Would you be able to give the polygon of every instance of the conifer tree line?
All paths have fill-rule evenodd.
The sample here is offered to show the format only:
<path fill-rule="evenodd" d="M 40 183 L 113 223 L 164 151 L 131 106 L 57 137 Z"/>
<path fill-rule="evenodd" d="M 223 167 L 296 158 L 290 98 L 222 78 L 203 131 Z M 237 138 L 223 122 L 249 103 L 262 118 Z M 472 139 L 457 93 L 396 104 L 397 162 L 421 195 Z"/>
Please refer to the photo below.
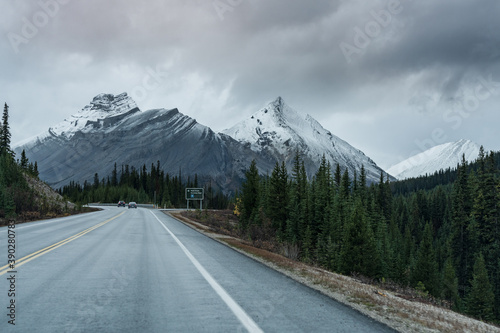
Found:
<path fill-rule="evenodd" d="M 301 155 L 297 152 L 290 174 L 284 163 L 276 165 L 271 175 L 260 177 L 254 160 L 249 167 L 240 193 L 236 200 L 240 229 L 251 238 L 265 234 L 285 248 L 297 247 L 299 260 L 316 264 L 335 272 L 348 275 L 355 273 L 381 281 L 390 280 L 404 286 L 412 287 L 444 301 L 457 311 L 466 313 L 482 320 L 500 322 L 500 181 L 498 163 L 500 153 L 485 154 L 482 147 L 477 162 L 470 164 L 463 159 L 457 168 L 452 182 L 440 172 L 434 175 L 411 180 L 393 183 L 382 173 L 378 182 L 368 185 L 364 168 L 357 174 L 350 174 L 338 166 L 334 168 L 323 158 L 318 170 L 312 179 L 308 179 Z M 424 190 L 418 188 L 427 188 L 429 183 L 436 183 L 433 188 Z"/>
<path fill-rule="evenodd" d="M 144 163 L 140 169 L 127 165 L 122 165 L 119 170 L 115 162 L 111 175 L 101 179 L 96 172 L 92 183 L 85 181 L 83 185 L 73 181 L 59 189 L 59 193 L 66 197 L 72 202 L 84 204 L 94 202 L 114 203 L 122 200 L 127 202 L 134 201 L 138 203 L 154 203 L 160 206 L 169 208 L 186 206 L 185 189 L 203 187 L 205 193 L 204 208 L 215 209 L 224 209 L 228 207 L 229 197 L 211 186 L 211 182 L 201 186 L 197 174 L 184 180 L 180 169 L 178 175 L 173 176 L 161 170 L 161 162 L 157 161 L 156 165 L 152 162 L 149 171 Z"/>
<path fill-rule="evenodd" d="M 39 209 L 33 199 L 34 195 L 29 187 L 23 174 L 24 173 L 36 178 L 38 175 L 37 164 L 29 162 L 24 152 L 24 150 L 20 161 L 15 161 L 15 155 L 11 147 L 11 135 L 9 121 L 9 106 L 5 103 L 0 124 L 0 219 L 13 218 L 22 213 L 28 211 L 35 211 Z"/>

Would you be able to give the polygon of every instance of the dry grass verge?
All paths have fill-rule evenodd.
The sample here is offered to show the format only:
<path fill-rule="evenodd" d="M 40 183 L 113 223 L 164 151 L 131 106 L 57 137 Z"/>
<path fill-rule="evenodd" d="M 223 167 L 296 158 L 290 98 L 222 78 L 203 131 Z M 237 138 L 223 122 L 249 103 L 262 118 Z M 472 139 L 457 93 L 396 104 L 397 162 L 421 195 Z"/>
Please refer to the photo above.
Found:
<path fill-rule="evenodd" d="M 202 233 L 298 281 L 383 323 L 401 332 L 446 332 L 489 333 L 500 332 L 500 328 L 468 317 L 438 306 L 413 300 L 407 295 L 401 295 L 396 292 L 387 290 L 380 286 L 371 285 L 354 278 L 333 273 L 326 270 L 289 259 L 281 255 L 256 247 L 232 234 L 224 234 L 216 232 L 206 221 L 195 221 L 180 212 L 171 212 L 170 215 Z"/>

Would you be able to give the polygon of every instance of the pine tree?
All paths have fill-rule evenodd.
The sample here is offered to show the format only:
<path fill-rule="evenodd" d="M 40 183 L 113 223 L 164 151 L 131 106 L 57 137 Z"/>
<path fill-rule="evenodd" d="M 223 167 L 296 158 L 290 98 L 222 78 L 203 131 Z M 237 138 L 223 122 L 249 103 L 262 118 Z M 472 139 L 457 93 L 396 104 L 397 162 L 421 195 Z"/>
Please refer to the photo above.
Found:
<path fill-rule="evenodd" d="M 342 177 L 340 165 L 337 162 L 334 176 L 334 187 L 335 191 L 339 191 L 339 190 L 341 186 L 341 181 Z"/>
<path fill-rule="evenodd" d="M 474 264 L 473 279 L 471 282 L 471 288 L 466 297 L 466 313 L 482 320 L 490 321 L 494 319 L 494 315 L 493 311 L 494 305 L 494 296 L 491 284 L 490 283 L 483 255 L 481 253 Z"/>
<path fill-rule="evenodd" d="M 21 154 L 21 156 L 20 165 L 22 169 L 27 170 L 28 168 L 28 157 L 27 159 L 26 155 L 24 148 Z"/>
<path fill-rule="evenodd" d="M 242 229 L 245 230 L 252 221 L 254 221 L 258 211 L 259 198 L 260 192 L 259 186 L 260 180 L 255 160 L 253 160 L 249 168 L 245 173 L 245 180 L 242 186 L 241 199 L 241 204 L 242 204 L 240 220 L 242 223 Z"/>
<path fill-rule="evenodd" d="M 367 195 L 366 191 L 367 179 L 366 171 L 363 164 L 362 164 L 359 178 L 358 183 L 356 187 L 357 190 L 355 194 L 361 198 L 364 205 L 365 203 L 366 205 Z"/>
<path fill-rule="evenodd" d="M 330 164 L 327 163 L 325 155 L 323 155 L 320 166 L 314 178 L 312 186 L 315 188 L 311 190 L 311 199 L 312 197 L 311 210 L 312 217 L 311 220 L 311 226 L 312 238 L 316 239 L 318 235 L 326 228 L 325 224 L 329 221 L 328 214 L 328 208 L 330 201 L 332 182 Z"/>
<path fill-rule="evenodd" d="M 98 173 L 96 173 L 94 174 L 94 178 L 93 185 L 94 189 L 98 189 L 100 183 Z"/>
<path fill-rule="evenodd" d="M 312 242 L 312 236 L 311 227 L 308 225 L 306 228 L 303 239 L 302 244 L 302 249 L 301 247 L 302 252 L 301 259 L 306 262 L 310 262 L 311 260 L 312 253 L 313 249 Z"/>
<path fill-rule="evenodd" d="M 484 166 L 484 170 L 479 170 L 478 179 L 478 185 L 476 189 L 475 199 L 473 209 L 473 213 L 474 217 L 478 223 L 479 235 L 481 250 L 484 256 L 488 271 L 493 275 L 497 275 L 497 268 L 496 261 L 500 254 L 500 217 L 499 196 L 496 178 L 496 172 L 494 158 L 493 154 L 485 157 Z"/>
<path fill-rule="evenodd" d="M 3 139 L 3 125 L 1 119 L 0 121 L 0 155 L 2 155 L 2 151 L 4 150 L 3 142 L 2 137 Z"/>
<path fill-rule="evenodd" d="M 438 265 L 436 260 L 433 242 L 432 229 L 429 222 L 425 225 L 423 237 L 418 250 L 415 265 L 411 275 L 412 284 L 415 288 L 420 281 L 430 293 L 435 296 L 439 296 L 438 275 Z"/>
<path fill-rule="evenodd" d="M 460 299 L 458 293 L 458 282 L 451 258 L 449 258 L 445 263 L 443 274 L 443 282 L 442 293 L 441 297 L 449 302 L 454 310 L 458 310 L 460 307 Z"/>
<path fill-rule="evenodd" d="M 281 167 L 277 162 L 269 180 L 269 192 L 267 198 L 267 214 L 271 220 L 273 228 L 278 232 L 278 236 L 282 237 L 285 231 L 286 221 L 288 217 L 288 211 L 287 207 L 289 198 L 288 175 L 285 163 L 282 161 Z"/>
<path fill-rule="evenodd" d="M 38 167 L 37 162 L 37 161 L 34 162 L 33 175 L 34 177 L 38 177 L 39 175 Z"/>
<path fill-rule="evenodd" d="M 380 277 L 388 277 L 393 260 L 391 251 L 388 239 L 387 225 L 384 219 L 380 219 L 376 226 L 374 230 L 376 246 L 377 256 L 380 260 L 380 264 L 376 273 L 375 276 Z"/>
<path fill-rule="evenodd" d="M 112 186 L 116 187 L 118 184 L 118 180 L 117 165 L 115 161 L 114 166 L 112 173 L 111 182 L 111 186 Z"/>
<path fill-rule="evenodd" d="M 452 196 L 452 213 L 451 236 L 450 242 L 452 245 L 453 256 L 456 269 L 459 287 L 459 292 L 463 293 L 470 277 L 472 265 L 471 259 L 474 254 L 470 250 L 470 236 L 468 232 L 468 227 L 470 223 L 470 218 L 472 207 L 471 191 L 469 182 L 468 163 L 462 155 L 462 163 L 458 166 L 457 173 L 457 179 L 453 185 Z"/>
<path fill-rule="evenodd" d="M 11 143 L 11 136 L 9 122 L 9 116 L 8 112 L 9 108 L 7 104 L 5 102 L 4 109 L 1 123 L 0 148 L 0 154 L 8 154 L 13 160 L 14 158 L 14 154 L 12 150 L 10 145 Z"/>
<path fill-rule="evenodd" d="M 342 200 L 348 201 L 350 197 L 351 189 L 351 183 L 350 181 L 348 169 L 346 168 L 342 176 L 341 181 L 340 189 L 340 193 Z"/>
<path fill-rule="evenodd" d="M 298 151 L 297 150 L 294 160 L 292 172 L 292 181 L 290 189 L 290 198 L 288 207 L 289 213 L 286 229 L 286 238 L 289 242 L 296 243 L 294 242 L 300 243 L 305 233 L 307 225 L 307 210 L 308 192 L 307 175 L 306 175 L 304 163 Z"/>
<path fill-rule="evenodd" d="M 362 274 L 366 276 L 379 278 L 378 274 L 380 271 L 380 258 L 377 253 L 375 238 L 367 220 L 366 210 L 361 201 L 358 197 L 352 206 L 351 213 L 346 226 L 340 255 L 341 259 L 340 265 L 342 273 L 347 274 L 354 272 Z"/>

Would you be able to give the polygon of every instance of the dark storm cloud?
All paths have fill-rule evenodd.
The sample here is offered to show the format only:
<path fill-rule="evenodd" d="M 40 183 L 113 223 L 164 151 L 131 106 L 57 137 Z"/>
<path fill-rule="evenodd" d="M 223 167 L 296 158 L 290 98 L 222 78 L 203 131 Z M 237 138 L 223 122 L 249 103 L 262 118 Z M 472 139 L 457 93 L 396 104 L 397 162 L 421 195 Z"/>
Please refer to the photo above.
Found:
<path fill-rule="evenodd" d="M 18 120 L 24 127 L 33 127 L 33 134 L 14 127 L 18 140 L 36 134 L 80 109 L 95 95 L 101 92 L 115 93 L 140 91 L 146 82 L 155 82 L 155 89 L 147 90 L 138 102 L 141 107 L 179 107 L 181 111 L 218 130 L 225 128 L 279 95 L 300 111 L 310 113 L 326 127 L 363 150 L 381 164 L 395 162 L 436 128 L 443 127 L 450 140 L 462 138 L 488 141 L 471 125 L 480 114 L 492 123 L 499 118 L 492 110 L 500 103 L 493 93 L 477 105 L 477 112 L 470 112 L 457 131 L 443 120 L 443 115 L 467 99 L 481 80 L 500 81 L 500 22 L 500 2 L 492 0 L 469 1 L 465 0 L 422 1 L 400 0 L 355 1 L 251 0 L 153 0 L 149 2 L 108 0 L 41 0 L 37 2 L 13 1 L 0 15 L 0 25 L 4 37 L 0 42 L 1 84 L 7 101 L 32 116 Z M 38 24 L 38 31 L 27 39 L 23 34 L 26 24 Z M 25 38 L 25 42 L 13 46 L 12 33 Z M 379 131 L 389 121 L 395 122 L 393 131 Z M 349 45 L 351 53 L 346 55 L 345 45 Z M 43 23 L 43 12 L 48 18 Z"/>
<path fill-rule="evenodd" d="M 500 30 L 500 21 L 496 19 L 500 11 L 500 3 L 496 1 L 442 1 L 436 2 L 421 1 L 409 3 L 398 18 L 402 25 L 398 30 L 399 37 L 396 43 L 388 42 L 383 47 L 371 53 L 369 49 L 366 57 L 361 57 L 359 63 L 365 73 L 376 73 L 374 79 L 383 78 L 390 79 L 394 76 L 405 76 L 430 69 L 437 74 L 453 71 L 451 75 L 455 82 L 449 82 L 446 87 L 456 86 L 466 72 L 475 72 L 483 74 L 492 71 L 497 71 L 499 66 L 500 35 L 496 32 Z M 449 76 L 444 74 L 443 78 L 446 82 Z"/>

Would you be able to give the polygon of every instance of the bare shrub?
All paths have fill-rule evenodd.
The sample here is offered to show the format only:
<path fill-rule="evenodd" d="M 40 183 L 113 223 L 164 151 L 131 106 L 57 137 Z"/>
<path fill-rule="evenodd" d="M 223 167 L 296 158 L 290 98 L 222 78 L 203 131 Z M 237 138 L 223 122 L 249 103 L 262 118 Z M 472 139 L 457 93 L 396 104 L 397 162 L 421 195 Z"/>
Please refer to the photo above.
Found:
<path fill-rule="evenodd" d="M 280 253 L 284 256 L 292 260 L 298 260 L 300 252 L 299 246 L 296 244 L 287 243 L 283 243 L 281 246 L 281 250 Z"/>

